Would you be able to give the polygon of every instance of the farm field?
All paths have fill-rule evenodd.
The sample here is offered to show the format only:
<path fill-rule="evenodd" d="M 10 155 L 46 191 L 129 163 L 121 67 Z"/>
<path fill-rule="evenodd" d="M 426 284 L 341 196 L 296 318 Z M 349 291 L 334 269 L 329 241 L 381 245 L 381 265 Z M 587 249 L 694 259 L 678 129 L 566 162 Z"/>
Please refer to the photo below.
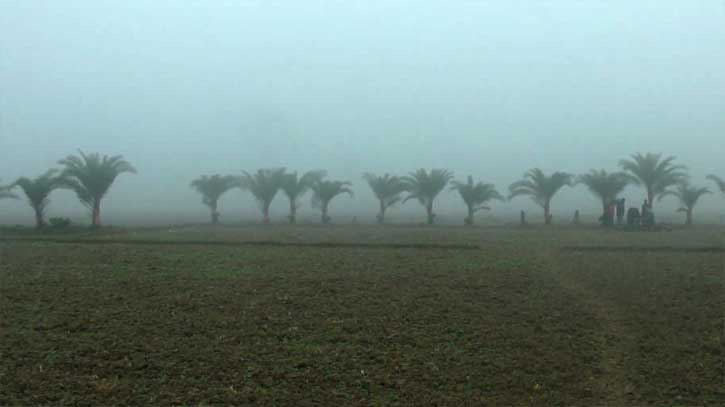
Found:
<path fill-rule="evenodd" d="M 211 404 L 307 406 L 320 405 L 460 406 L 465 405 L 725 405 L 725 227 L 701 227 L 663 232 L 627 232 L 587 227 L 486 228 L 352 225 L 323 227 L 274 225 L 239 227 L 179 227 L 114 230 L 91 234 L 39 236 L 6 231 L 0 234 L 0 405 L 76 404 L 187 405 Z"/>

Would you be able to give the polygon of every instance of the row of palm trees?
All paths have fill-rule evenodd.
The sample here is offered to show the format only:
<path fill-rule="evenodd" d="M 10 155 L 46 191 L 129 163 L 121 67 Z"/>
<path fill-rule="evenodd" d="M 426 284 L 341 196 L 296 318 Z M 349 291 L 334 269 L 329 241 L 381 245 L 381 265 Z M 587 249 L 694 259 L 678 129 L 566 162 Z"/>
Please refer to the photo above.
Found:
<path fill-rule="evenodd" d="M 702 196 L 711 193 L 710 189 L 691 185 L 685 167 L 675 163 L 675 158 L 650 153 L 638 154 L 619 162 L 622 171 L 593 170 L 577 177 L 566 172 L 555 172 L 549 176 L 537 168 L 527 171 L 522 178 L 509 186 L 508 200 L 527 195 L 544 210 L 545 224 L 551 223 L 551 204 L 554 197 L 562 188 L 583 184 L 602 201 L 603 210 L 620 195 L 627 185 L 632 184 L 644 187 L 649 205 L 668 196 L 674 196 L 680 200 L 680 211 L 686 212 L 686 223 L 691 225 L 693 210 Z M 312 205 L 320 210 L 322 223 L 330 223 L 329 206 L 333 199 L 342 194 L 353 195 L 350 182 L 326 179 L 327 173 L 321 170 L 311 171 L 301 174 L 281 168 L 259 169 L 255 173 L 242 172 L 242 176 L 220 175 L 203 176 L 191 182 L 191 186 L 202 196 L 202 202 L 210 208 L 212 224 L 218 223 L 220 215 L 218 209 L 219 200 L 227 191 L 237 188 L 249 191 L 255 198 L 262 212 L 263 222 L 270 223 L 269 208 L 280 190 L 287 197 L 289 204 L 288 222 L 295 223 L 301 199 L 307 192 L 312 191 Z M 71 155 L 59 161 L 62 169 L 52 169 L 35 178 L 22 177 L 9 186 L 0 187 L 0 198 L 18 198 L 11 190 L 16 187 L 22 190 L 35 213 L 36 225 L 40 228 L 45 225 L 44 215 L 51 193 L 58 188 L 74 190 L 80 202 L 91 210 L 93 227 L 101 226 L 101 202 L 118 176 L 124 173 L 136 173 L 135 168 L 120 156 L 102 156 L 96 153 L 86 154 L 81 151 L 78 155 Z M 435 223 L 434 200 L 448 186 L 458 192 L 467 208 L 466 225 L 473 225 L 476 212 L 489 209 L 487 205 L 492 200 L 505 200 L 493 184 L 477 182 L 470 176 L 463 182 L 455 181 L 453 173 L 445 169 L 420 169 L 405 176 L 367 174 L 363 176 L 379 203 L 377 218 L 379 223 L 385 223 L 386 210 L 398 203 L 416 199 L 425 209 L 428 224 Z M 725 194 L 725 180 L 714 175 L 708 177 Z"/>

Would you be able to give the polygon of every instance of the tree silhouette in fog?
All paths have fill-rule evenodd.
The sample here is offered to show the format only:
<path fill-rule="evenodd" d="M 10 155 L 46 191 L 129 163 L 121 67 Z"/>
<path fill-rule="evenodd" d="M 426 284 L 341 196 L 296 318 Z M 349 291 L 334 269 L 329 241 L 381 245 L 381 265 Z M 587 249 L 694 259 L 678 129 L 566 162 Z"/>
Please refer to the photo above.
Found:
<path fill-rule="evenodd" d="M 239 178 L 230 175 L 224 176 L 216 174 L 211 176 L 203 176 L 192 181 L 190 186 L 202 195 L 202 200 L 203 204 L 209 207 L 211 212 L 211 224 L 218 224 L 219 217 L 218 206 L 218 201 L 225 193 L 239 185 Z"/>
<path fill-rule="evenodd" d="M 509 187 L 509 200 L 519 196 L 528 196 L 537 204 L 542 207 L 544 211 L 545 221 L 547 225 L 551 223 L 551 202 L 553 198 L 563 187 L 572 185 L 572 175 L 564 172 L 554 172 L 551 176 L 547 176 L 542 170 L 535 168 L 526 172 L 521 180 L 513 183 Z"/>
<path fill-rule="evenodd" d="M 668 190 L 659 195 L 659 201 L 668 196 L 673 196 L 678 198 L 681 206 L 678 210 L 678 212 L 686 212 L 686 225 L 692 225 L 693 221 L 693 210 L 703 196 L 712 193 L 708 188 L 702 187 L 702 188 L 693 186 L 683 181 L 682 183 L 678 184 L 674 190 Z"/>
<path fill-rule="evenodd" d="M 118 176 L 124 173 L 136 173 L 136 169 L 121 156 L 102 156 L 97 153 L 86 154 L 79 150 L 79 155 L 70 155 L 58 163 L 65 167 L 61 174 L 64 179 L 65 186 L 73 190 L 81 202 L 92 211 L 92 227 L 101 227 L 101 203 Z"/>
<path fill-rule="evenodd" d="M 371 173 L 364 173 L 363 178 L 369 186 L 379 203 L 379 211 L 376 216 L 377 222 L 381 224 L 385 222 L 385 216 L 387 209 L 391 207 L 402 200 L 402 193 L 406 191 L 406 186 L 399 177 L 391 175 L 387 173 L 381 176 Z"/>
<path fill-rule="evenodd" d="M 23 192 L 26 197 L 29 204 L 33 210 L 35 215 L 36 228 L 40 229 L 45 226 L 45 211 L 50 202 L 49 197 L 53 191 L 66 185 L 65 180 L 58 176 L 59 170 L 52 169 L 35 178 L 20 177 L 13 185 L 19 187 Z"/>
<path fill-rule="evenodd" d="M 429 172 L 422 168 L 412 173 L 407 176 L 403 177 L 402 181 L 409 195 L 405 198 L 404 203 L 412 199 L 416 199 L 425 208 L 427 216 L 427 223 L 432 225 L 435 221 L 436 215 L 433 210 L 435 198 L 439 195 L 453 178 L 453 173 L 446 169 L 433 169 Z"/>
<path fill-rule="evenodd" d="M 618 195 L 623 191 L 630 182 L 630 178 L 626 173 L 620 172 L 609 173 L 605 170 L 597 170 L 593 169 L 588 173 L 578 176 L 577 183 L 585 184 L 591 193 L 601 200 L 603 211 L 606 211 L 607 206 L 613 201 L 617 199 Z"/>
<path fill-rule="evenodd" d="M 13 192 L 12 194 L 11 189 L 15 186 L 11 185 L 9 186 L 4 186 L 0 184 L 0 199 L 17 199 L 17 197 Z"/>
<path fill-rule="evenodd" d="M 260 169 L 255 173 L 251 174 L 244 171 L 240 181 L 240 187 L 244 190 L 250 191 L 256 200 L 263 215 L 263 223 L 270 223 L 269 209 L 276 195 L 282 186 L 282 183 L 285 172 L 285 168 L 270 168 L 268 169 Z"/>
<path fill-rule="evenodd" d="M 653 207 L 653 200 L 665 193 L 669 187 L 677 185 L 687 180 L 686 167 L 682 165 L 678 165 L 673 162 L 677 159 L 673 156 L 663 158 L 661 154 L 648 153 L 646 154 L 636 153 L 629 159 L 620 160 L 620 166 L 628 175 L 631 181 L 635 184 L 645 188 L 649 204 Z"/>
<path fill-rule="evenodd" d="M 316 170 L 314 171 L 309 171 L 300 176 L 298 175 L 297 171 L 290 173 L 284 174 L 281 183 L 281 188 L 283 192 L 288 199 L 290 212 L 288 216 L 289 222 L 291 224 L 295 224 L 296 222 L 297 211 L 301 205 L 299 201 L 302 196 L 317 182 L 323 179 L 327 173 L 323 170 Z"/>
<path fill-rule="evenodd" d="M 313 184 L 311 188 L 313 192 L 312 202 L 312 206 L 320 209 L 321 213 L 321 220 L 324 225 L 330 223 L 331 219 L 328 215 L 329 203 L 337 196 L 343 194 L 347 194 L 352 197 L 354 193 L 349 187 L 352 183 L 341 181 L 333 181 L 319 180 Z"/>
<path fill-rule="evenodd" d="M 492 200 L 504 200 L 503 196 L 497 191 L 494 185 L 480 182 L 474 184 L 473 177 L 469 175 L 466 182 L 453 181 L 451 190 L 457 191 L 467 207 L 468 214 L 464 221 L 465 225 L 473 225 L 475 213 L 481 210 L 489 210 L 490 208 L 484 205 Z"/>

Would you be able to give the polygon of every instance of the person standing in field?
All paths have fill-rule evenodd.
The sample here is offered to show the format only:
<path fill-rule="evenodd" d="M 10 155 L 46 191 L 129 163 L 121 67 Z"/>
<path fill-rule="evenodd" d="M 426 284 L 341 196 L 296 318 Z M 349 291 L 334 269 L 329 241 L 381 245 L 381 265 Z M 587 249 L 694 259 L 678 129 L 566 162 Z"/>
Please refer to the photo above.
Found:
<path fill-rule="evenodd" d="M 616 211 L 617 225 L 623 225 L 624 221 L 625 211 L 626 206 L 625 205 L 625 200 L 626 199 L 622 198 L 616 201 Z"/>

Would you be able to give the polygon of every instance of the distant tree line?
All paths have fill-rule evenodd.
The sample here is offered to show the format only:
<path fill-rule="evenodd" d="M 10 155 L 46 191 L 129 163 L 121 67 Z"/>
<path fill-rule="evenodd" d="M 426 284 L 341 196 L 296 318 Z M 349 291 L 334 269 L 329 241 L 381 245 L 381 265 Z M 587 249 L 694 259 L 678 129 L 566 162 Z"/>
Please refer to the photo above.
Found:
<path fill-rule="evenodd" d="M 554 197 L 563 188 L 582 184 L 601 201 L 604 212 L 629 184 L 643 187 L 650 206 L 668 196 L 675 196 L 682 206 L 677 210 L 686 213 L 686 224 L 693 224 L 693 210 L 703 196 L 712 193 L 709 189 L 692 185 L 686 167 L 675 163 L 675 157 L 652 153 L 642 154 L 638 153 L 619 162 L 620 171 L 593 170 L 578 176 L 564 172 L 555 172 L 548 175 L 538 168 L 527 170 L 521 179 L 511 184 L 508 189 L 508 201 L 520 196 L 526 196 L 543 209 L 545 224 L 552 223 L 551 207 Z M 202 203 L 209 207 L 212 225 L 220 222 L 219 200 L 227 192 L 236 188 L 250 192 L 258 204 L 264 223 L 271 223 L 269 208 L 280 190 L 289 202 L 288 222 L 295 224 L 303 195 L 312 192 L 311 206 L 320 210 L 320 219 L 323 224 L 331 223 L 330 206 L 336 196 L 346 194 L 353 197 L 350 181 L 328 180 L 326 170 L 314 170 L 303 173 L 289 172 L 284 168 L 267 168 L 251 173 L 243 171 L 238 175 L 204 175 L 192 181 L 190 186 L 202 196 Z M 125 173 L 136 173 L 135 168 L 121 156 L 109 156 L 79 151 L 79 155 L 71 155 L 59 161 L 61 169 L 51 169 L 34 178 L 22 177 L 9 185 L 0 185 L 0 199 L 19 199 L 14 189 L 19 189 L 25 196 L 34 213 L 37 229 L 46 226 L 45 213 L 52 192 L 58 189 L 73 190 L 80 202 L 90 210 L 92 227 L 101 227 L 101 203 L 118 176 Z M 477 181 L 470 175 L 463 181 L 456 181 L 452 172 L 446 169 L 420 169 L 403 176 L 384 174 L 365 173 L 363 177 L 378 202 L 377 223 L 385 223 L 387 210 L 398 204 L 416 199 L 425 210 L 427 224 L 434 224 L 436 219 L 434 200 L 448 187 L 457 193 L 467 208 L 466 225 L 473 225 L 476 212 L 490 209 L 489 202 L 505 200 L 493 184 Z M 713 182 L 721 192 L 725 193 L 725 179 L 710 174 L 707 179 Z"/>

